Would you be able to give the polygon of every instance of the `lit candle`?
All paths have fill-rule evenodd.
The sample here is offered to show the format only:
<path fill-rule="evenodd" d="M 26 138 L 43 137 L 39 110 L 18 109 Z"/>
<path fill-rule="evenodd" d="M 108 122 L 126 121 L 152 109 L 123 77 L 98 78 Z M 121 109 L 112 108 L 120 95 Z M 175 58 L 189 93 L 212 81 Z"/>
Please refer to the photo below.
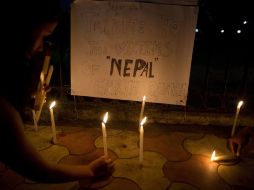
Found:
<path fill-rule="evenodd" d="M 38 129 L 36 118 L 35 110 L 33 109 L 32 110 L 33 118 L 35 130 L 36 132 Z"/>
<path fill-rule="evenodd" d="M 139 128 L 140 132 L 140 140 L 139 144 L 140 148 L 139 153 L 139 161 L 141 165 L 143 161 L 143 146 L 144 132 L 143 126 L 146 121 L 147 117 L 144 117 L 140 123 L 140 130 Z"/>
<path fill-rule="evenodd" d="M 214 161 L 216 156 L 215 150 L 214 150 L 211 156 L 211 159 L 209 160 Z"/>
<path fill-rule="evenodd" d="M 55 121 L 54 116 L 53 109 L 56 104 L 56 103 L 57 102 L 53 101 L 50 106 L 49 109 L 50 109 L 51 121 L 51 126 L 53 137 L 53 143 L 56 143 L 57 141 L 56 136 L 56 132 Z"/>
<path fill-rule="evenodd" d="M 142 121 L 144 111 L 145 103 L 146 96 L 143 96 L 142 106 L 141 109 L 139 122 L 141 122 L 141 119 Z"/>
<path fill-rule="evenodd" d="M 214 150 L 211 157 L 211 161 L 216 162 L 234 162 L 238 160 L 238 157 L 237 157 L 233 155 L 228 155 L 216 156 L 216 154 L 215 150 Z"/>
<path fill-rule="evenodd" d="M 243 101 L 239 101 L 237 106 L 236 115 L 235 116 L 233 125 L 231 133 L 231 137 L 233 137 L 235 132 L 236 125 L 237 121 L 241 106 L 243 105 Z"/>
<path fill-rule="evenodd" d="M 106 128 L 106 124 L 108 117 L 108 112 L 106 112 L 106 114 L 104 116 L 102 124 L 102 128 L 103 140 L 104 154 L 107 158 L 108 155 L 107 146 L 107 137 Z"/>

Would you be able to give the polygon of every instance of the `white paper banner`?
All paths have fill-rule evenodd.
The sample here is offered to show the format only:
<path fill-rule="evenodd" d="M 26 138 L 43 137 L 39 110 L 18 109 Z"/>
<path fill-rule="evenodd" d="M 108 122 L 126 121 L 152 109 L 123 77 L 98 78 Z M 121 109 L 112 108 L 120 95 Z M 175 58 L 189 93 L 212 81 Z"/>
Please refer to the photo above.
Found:
<path fill-rule="evenodd" d="M 97 97 L 127 100 L 141 101 L 145 94 L 148 102 L 163 103 L 179 105 L 186 105 L 193 48 L 197 18 L 198 7 L 194 6 L 165 5 L 148 3 L 126 2 L 120 2 L 92 1 L 80 0 L 72 5 L 71 14 L 71 86 L 73 95 Z"/>

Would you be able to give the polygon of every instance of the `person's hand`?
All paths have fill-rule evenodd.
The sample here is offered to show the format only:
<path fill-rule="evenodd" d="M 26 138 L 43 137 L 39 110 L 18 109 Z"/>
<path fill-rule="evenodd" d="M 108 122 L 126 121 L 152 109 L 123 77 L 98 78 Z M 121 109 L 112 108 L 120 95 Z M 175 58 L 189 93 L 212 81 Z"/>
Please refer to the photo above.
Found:
<path fill-rule="evenodd" d="M 233 154 L 237 156 L 240 156 L 240 154 L 242 150 L 245 140 L 243 137 L 236 136 L 238 137 L 233 137 L 229 139 L 229 143 L 230 149 Z"/>
<path fill-rule="evenodd" d="M 237 156 L 240 156 L 241 152 L 245 145 L 247 145 L 249 141 L 250 135 L 251 137 L 251 132 L 249 128 L 245 128 L 242 130 L 237 134 L 231 138 L 229 140 L 229 145 L 231 152 Z"/>
<path fill-rule="evenodd" d="M 94 177 L 95 178 L 99 178 L 110 175 L 112 173 L 113 167 L 113 163 L 112 159 L 105 157 L 107 156 L 102 156 L 97 159 L 93 161 L 88 165 L 91 169 L 93 173 Z"/>

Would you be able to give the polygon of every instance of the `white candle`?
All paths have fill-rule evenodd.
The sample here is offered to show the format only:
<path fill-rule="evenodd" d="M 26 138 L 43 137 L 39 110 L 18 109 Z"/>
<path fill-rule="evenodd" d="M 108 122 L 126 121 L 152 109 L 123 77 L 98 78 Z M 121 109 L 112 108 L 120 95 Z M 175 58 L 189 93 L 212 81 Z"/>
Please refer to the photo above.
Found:
<path fill-rule="evenodd" d="M 38 129 L 36 118 L 35 110 L 33 109 L 32 110 L 33 118 L 35 130 L 36 132 Z"/>
<path fill-rule="evenodd" d="M 140 138 L 139 147 L 140 145 L 139 154 L 139 161 L 141 165 L 143 161 L 143 145 L 144 135 L 144 131 L 143 126 L 146 121 L 147 118 L 145 116 L 140 123 L 140 129 L 139 127 L 140 133 Z"/>
<path fill-rule="evenodd" d="M 242 105 L 243 105 L 243 101 L 239 101 L 238 103 L 236 112 L 233 125 L 231 133 L 231 137 L 233 137 L 235 132 L 236 125 L 239 113 Z"/>
<path fill-rule="evenodd" d="M 141 109 L 139 122 L 141 122 L 141 120 L 143 117 L 144 110 L 145 104 L 146 96 L 143 96 L 142 106 Z"/>
<path fill-rule="evenodd" d="M 108 155 L 107 146 L 107 137 L 106 128 L 106 124 L 108 117 L 108 112 L 106 112 L 106 114 L 104 116 L 102 124 L 102 128 L 103 140 L 104 154 L 107 158 Z"/>
<path fill-rule="evenodd" d="M 57 104 L 55 103 L 57 102 L 53 101 L 50 106 L 49 109 L 50 109 L 51 121 L 51 126 L 53 138 L 53 143 L 56 143 L 57 142 L 56 135 L 55 118 L 54 120 L 54 118 L 53 107 Z"/>

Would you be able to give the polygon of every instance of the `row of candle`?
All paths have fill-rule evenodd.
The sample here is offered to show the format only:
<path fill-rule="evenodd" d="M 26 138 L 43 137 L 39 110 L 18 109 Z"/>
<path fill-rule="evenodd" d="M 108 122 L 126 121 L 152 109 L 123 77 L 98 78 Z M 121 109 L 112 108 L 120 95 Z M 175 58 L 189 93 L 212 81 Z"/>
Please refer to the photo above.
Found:
<path fill-rule="evenodd" d="M 144 130 L 143 126 L 145 123 L 147 119 L 147 117 L 143 117 L 144 110 L 146 97 L 144 95 L 143 99 L 142 104 L 139 121 L 139 149 L 139 162 L 142 163 L 143 161 L 143 146 L 144 134 Z M 102 131 L 103 139 L 104 155 L 107 156 L 108 156 L 107 145 L 107 140 L 106 123 L 108 119 L 108 112 L 105 113 L 102 123 Z M 50 105 L 49 107 L 51 119 L 51 126 L 53 137 L 53 143 L 56 143 L 57 141 L 56 135 L 56 131 L 54 115 L 53 108 L 55 107 L 56 103 L 54 100 Z M 236 124 L 241 107 L 243 105 L 243 101 L 239 101 L 237 107 L 236 114 L 234 119 L 233 128 L 232 126 L 231 136 L 233 136 L 235 131 Z M 215 150 L 212 154 L 211 159 L 211 161 L 216 161 L 220 160 L 220 158 L 215 156 Z M 37 129 L 37 125 L 34 112 L 33 113 L 35 128 L 36 131 Z M 222 158 L 221 156 L 221 159 L 224 159 L 224 157 Z"/>
<path fill-rule="evenodd" d="M 147 118 L 145 117 L 143 118 L 144 109 L 145 105 L 145 101 L 146 97 L 144 95 L 143 100 L 140 115 L 140 124 L 139 128 L 140 134 L 140 152 L 139 150 L 140 159 L 139 159 L 142 164 L 143 161 L 143 141 L 144 131 L 143 126 L 146 121 Z M 107 136 L 106 127 L 106 123 L 108 119 L 108 112 L 105 113 L 102 123 L 102 131 L 103 139 L 104 155 L 107 156 L 108 156 L 107 145 Z M 54 100 L 50 105 L 49 107 L 51 120 L 51 127 L 53 139 L 53 143 L 56 143 L 57 141 L 56 135 L 56 131 L 54 115 L 53 108 L 55 107 L 56 103 Z M 35 129 L 37 132 L 37 123 L 35 117 L 34 110 L 32 110 L 34 122 Z"/>
<path fill-rule="evenodd" d="M 144 109 L 145 105 L 145 101 L 146 97 L 144 95 L 143 100 L 140 114 L 139 125 L 139 137 L 139 161 L 142 165 L 143 159 L 143 146 L 144 134 L 144 130 L 143 126 L 145 123 L 147 119 L 147 117 L 145 117 L 143 118 Z M 107 156 L 108 156 L 107 145 L 107 137 L 106 128 L 106 124 L 108 117 L 108 112 L 106 112 L 103 118 L 102 124 L 102 131 L 103 139 L 104 155 Z"/>
<path fill-rule="evenodd" d="M 143 126 L 146 121 L 147 117 L 143 117 L 144 108 L 145 104 L 145 97 L 144 95 L 141 110 L 140 117 L 139 121 L 140 121 L 139 131 L 140 135 L 139 140 L 139 161 L 142 165 L 143 159 L 143 146 L 144 134 L 144 130 Z M 104 149 L 104 153 L 107 157 L 108 155 L 107 150 L 107 146 L 106 127 L 105 127 L 108 117 L 108 113 L 107 111 L 103 119 L 102 125 L 103 143 Z M 237 158 L 234 156 L 227 155 L 221 156 L 216 156 L 215 150 L 214 150 L 211 157 L 211 161 L 220 161 L 233 160 Z M 235 129 L 237 120 L 240 110 L 241 106 L 243 105 L 243 101 L 239 101 L 237 107 L 237 109 L 233 125 L 231 133 L 231 136 L 235 135 L 234 134 Z"/>
<path fill-rule="evenodd" d="M 216 156 L 216 154 L 215 149 L 212 153 L 211 157 L 211 161 L 219 162 L 222 161 L 234 161 L 238 159 L 236 156 L 232 155 L 228 155 Z M 235 132 L 236 125 L 240 111 L 241 108 L 244 102 L 241 100 L 240 100 L 237 105 L 236 113 L 235 116 L 231 132 L 231 137 L 233 137 Z"/>

